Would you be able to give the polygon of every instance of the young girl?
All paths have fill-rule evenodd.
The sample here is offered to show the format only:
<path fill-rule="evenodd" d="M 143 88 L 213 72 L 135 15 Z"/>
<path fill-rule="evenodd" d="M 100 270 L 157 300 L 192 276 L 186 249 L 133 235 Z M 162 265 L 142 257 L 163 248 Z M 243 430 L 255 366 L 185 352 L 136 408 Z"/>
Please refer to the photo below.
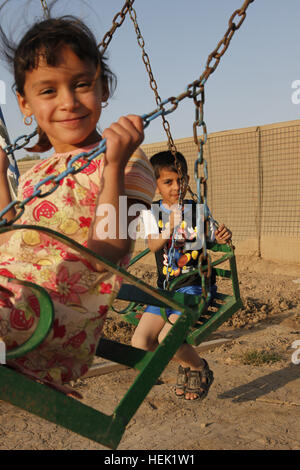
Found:
<path fill-rule="evenodd" d="M 96 128 L 103 106 L 109 96 L 112 75 L 100 54 L 94 36 L 81 21 L 72 16 L 38 22 L 27 32 L 14 51 L 14 75 L 18 102 L 26 123 L 34 118 L 38 125 L 39 141 L 31 150 L 40 152 L 54 148 L 54 155 L 39 162 L 21 178 L 17 198 L 22 200 L 31 195 L 36 184 L 48 176 L 63 172 L 74 155 L 96 148 L 102 138 L 107 139 L 105 153 L 95 158 L 84 171 L 64 178 L 55 192 L 43 198 L 34 198 L 27 205 L 24 213 L 17 223 L 46 226 L 68 236 L 114 263 L 126 266 L 130 257 L 131 239 L 118 237 L 119 225 L 119 197 L 127 195 L 128 205 L 138 201 L 150 206 L 156 185 L 152 168 L 145 156 L 138 148 L 143 139 L 143 124 L 140 117 L 132 115 L 122 117 L 100 135 Z M 36 350 L 8 364 L 47 383 L 64 384 L 86 373 L 92 362 L 108 308 L 114 299 L 120 287 L 120 279 L 106 271 L 102 264 L 94 264 L 65 245 L 38 231 L 23 230 L 2 235 L 0 250 L 0 334 L 8 350 L 25 342 L 32 334 L 38 322 L 39 305 L 32 290 L 8 281 L 12 277 L 30 281 L 45 288 L 51 296 L 55 310 L 55 320 L 49 335 Z M 10 199 L 6 178 L 7 159 L 2 149 L 0 155 L 0 210 L 6 207 Z M 106 204 L 115 209 L 116 233 L 109 234 L 102 227 Z M 5 215 L 8 220 L 14 216 L 14 209 Z M 41 189 L 45 193 L 49 185 Z"/>

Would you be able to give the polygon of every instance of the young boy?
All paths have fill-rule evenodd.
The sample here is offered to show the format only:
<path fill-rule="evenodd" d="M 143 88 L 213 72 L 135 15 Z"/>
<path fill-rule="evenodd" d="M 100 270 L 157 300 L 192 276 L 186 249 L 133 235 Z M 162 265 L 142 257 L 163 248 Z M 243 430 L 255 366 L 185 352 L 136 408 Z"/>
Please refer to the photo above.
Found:
<path fill-rule="evenodd" d="M 155 252 L 158 274 L 158 287 L 164 290 L 167 273 L 170 282 L 182 273 L 187 272 L 198 265 L 198 259 L 201 249 L 196 250 L 193 244 L 197 237 L 196 212 L 196 203 L 190 200 L 183 200 L 183 212 L 179 205 L 180 190 L 183 199 L 186 193 L 189 179 L 187 172 L 187 162 L 181 153 L 177 152 L 176 158 L 181 167 L 182 178 L 180 179 L 174 157 L 170 151 L 158 153 L 151 157 L 150 161 L 154 169 L 157 185 L 157 191 L 163 199 L 153 204 L 151 211 L 143 211 L 142 216 L 149 248 L 153 252 Z M 213 381 L 213 373 L 204 359 L 200 358 L 195 349 L 187 343 L 183 343 L 176 353 L 173 359 L 180 364 L 178 370 L 177 383 L 175 389 L 176 396 L 188 400 L 204 399 Z M 165 309 L 170 323 L 166 323 L 161 315 L 159 307 L 148 306 L 137 327 L 132 338 L 132 345 L 141 349 L 153 351 L 164 338 L 181 313 L 170 308 Z M 197 274 L 188 278 L 176 287 L 176 291 L 197 295 L 201 294 L 201 277 Z M 211 218 L 209 226 L 208 240 L 215 240 L 219 243 L 225 243 L 231 239 L 231 233 L 223 224 L 216 230 Z M 171 266 L 168 255 L 173 232 L 176 227 L 177 233 Z M 212 297 L 216 292 L 215 279 L 212 279 L 211 292 Z"/>

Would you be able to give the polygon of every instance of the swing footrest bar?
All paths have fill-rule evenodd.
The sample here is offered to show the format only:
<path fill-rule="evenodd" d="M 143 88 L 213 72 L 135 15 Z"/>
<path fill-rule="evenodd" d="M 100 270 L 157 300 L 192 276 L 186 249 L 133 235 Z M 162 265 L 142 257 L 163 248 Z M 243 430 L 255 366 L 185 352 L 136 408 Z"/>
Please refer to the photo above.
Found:
<path fill-rule="evenodd" d="M 111 340 L 105 338 L 101 338 L 96 351 L 96 356 L 136 369 L 140 369 L 144 359 L 153 353 L 139 349 Z"/>
<path fill-rule="evenodd" d="M 187 338 L 187 342 L 192 345 L 197 346 L 220 326 L 225 322 L 239 309 L 243 306 L 241 299 L 236 299 L 232 297 L 232 298 L 223 305 L 219 307 L 218 311 L 213 314 L 205 323 L 190 333 Z"/>

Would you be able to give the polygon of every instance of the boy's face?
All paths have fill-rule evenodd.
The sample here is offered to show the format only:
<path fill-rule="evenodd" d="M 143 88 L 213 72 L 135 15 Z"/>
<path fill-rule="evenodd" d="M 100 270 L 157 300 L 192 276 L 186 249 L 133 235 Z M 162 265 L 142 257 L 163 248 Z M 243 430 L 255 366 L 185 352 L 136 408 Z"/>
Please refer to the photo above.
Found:
<path fill-rule="evenodd" d="M 169 205 L 177 204 L 179 200 L 180 188 L 180 178 L 177 172 L 170 168 L 162 168 L 160 171 L 160 175 L 157 181 L 157 192 L 161 195 L 163 203 Z M 184 198 L 186 193 L 189 178 L 186 174 L 185 179 L 185 183 L 182 189 L 182 198 Z"/>

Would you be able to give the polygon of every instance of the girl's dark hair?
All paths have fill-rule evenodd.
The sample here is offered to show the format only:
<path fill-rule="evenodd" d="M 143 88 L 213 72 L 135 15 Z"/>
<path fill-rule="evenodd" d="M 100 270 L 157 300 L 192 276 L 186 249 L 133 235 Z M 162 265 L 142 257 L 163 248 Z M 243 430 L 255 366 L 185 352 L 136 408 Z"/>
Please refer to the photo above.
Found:
<path fill-rule="evenodd" d="M 150 159 L 150 162 L 153 167 L 156 180 L 160 177 L 161 170 L 166 168 L 178 173 L 178 170 L 176 164 L 175 159 L 171 151 L 163 151 L 153 155 Z M 176 152 L 176 160 L 180 165 L 183 176 L 187 176 L 188 170 L 187 163 L 184 156 L 180 152 Z"/>
<path fill-rule="evenodd" d="M 14 88 L 20 95 L 24 95 L 25 78 L 26 72 L 37 68 L 41 53 L 49 66 L 56 66 L 60 60 L 59 53 L 62 46 L 68 45 L 78 58 L 84 61 L 91 61 L 95 66 L 100 78 L 107 85 L 110 95 L 114 91 L 116 83 L 116 78 L 107 65 L 106 60 L 101 54 L 98 48 L 96 40 L 90 29 L 79 19 L 73 16 L 65 16 L 58 18 L 51 18 L 36 22 L 27 32 L 23 37 L 17 46 L 12 45 L 1 28 L 0 30 L 3 47 L 2 53 L 10 64 L 13 64 L 14 75 L 15 81 Z M 39 139 L 36 145 L 28 150 L 35 152 L 43 152 L 49 150 L 52 146 L 46 134 L 38 127 Z"/>

